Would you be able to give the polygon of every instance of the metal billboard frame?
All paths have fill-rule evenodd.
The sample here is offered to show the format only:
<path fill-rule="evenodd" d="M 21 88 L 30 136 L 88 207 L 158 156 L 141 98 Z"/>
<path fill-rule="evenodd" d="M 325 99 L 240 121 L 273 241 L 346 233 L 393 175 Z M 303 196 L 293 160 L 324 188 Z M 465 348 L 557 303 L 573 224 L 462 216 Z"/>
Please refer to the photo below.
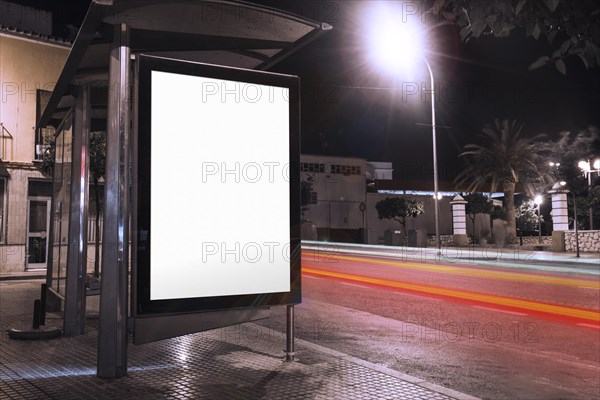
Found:
<path fill-rule="evenodd" d="M 133 337 L 136 344 L 245 322 L 269 316 L 268 307 L 280 305 L 292 306 L 301 303 L 300 239 L 300 143 L 299 139 L 300 119 L 299 98 L 300 94 L 299 77 L 150 56 L 136 55 L 134 83 L 135 97 L 134 105 L 133 160 L 134 172 L 133 185 L 134 201 L 132 205 L 133 232 L 131 316 L 133 320 Z M 289 154 L 290 226 L 290 292 L 235 295 L 163 300 L 150 300 L 150 260 L 151 232 L 150 209 L 151 99 L 151 71 L 157 71 L 288 88 L 290 92 L 289 104 L 290 116 L 289 126 L 290 144 Z"/>

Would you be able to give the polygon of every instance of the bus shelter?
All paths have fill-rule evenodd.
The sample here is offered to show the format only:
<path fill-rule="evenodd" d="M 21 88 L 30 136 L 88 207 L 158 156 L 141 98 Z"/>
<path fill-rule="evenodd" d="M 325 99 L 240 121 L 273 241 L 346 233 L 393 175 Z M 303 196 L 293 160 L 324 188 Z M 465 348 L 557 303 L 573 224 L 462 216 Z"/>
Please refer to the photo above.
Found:
<path fill-rule="evenodd" d="M 135 271 L 140 237 L 137 231 L 139 120 L 137 76 L 140 60 L 148 57 L 264 71 L 331 29 L 329 25 L 266 7 L 240 1 L 212 0 L 93 0 L 81 27 L 59 79 L 37 124 L 38 128 L 55 126 L 56 152 L 52 209 L 51 247 L 47 275 L 47 307 L 64 310 L 64 335 L 84 334 L 86 302 L 87 244 L 89 194 L 90 132 L 105 131 L 107 140 L 101 266 L 98 376 L 117 377 L 127 374 L 127 345 L 129 332 L 134 332 L 134 342 L 141 343 L 262 318 L 268 315 L 268 303 L 254 301 L 255 307 L 229 307 L 201 312 L 169 313 L 161 315 L 160 320 L 149 318 L 131 318 L 137 310 L 130 310 L 130 296 L 136 296 Z M 299 212 L 293 199 L 290 219 L 292 248 L 292 284 L 299 295 Z M 288 357 L 293 357 L 293 304 L 298 302 L 283 294 L 277 303 L 288 307 Z M 291 174 L 298 169 L 291 162 Z M 299 155 L 299 147 L 294 143 L 293 147 Z M 292 189 L 292 198 L 298 194 Z"/>

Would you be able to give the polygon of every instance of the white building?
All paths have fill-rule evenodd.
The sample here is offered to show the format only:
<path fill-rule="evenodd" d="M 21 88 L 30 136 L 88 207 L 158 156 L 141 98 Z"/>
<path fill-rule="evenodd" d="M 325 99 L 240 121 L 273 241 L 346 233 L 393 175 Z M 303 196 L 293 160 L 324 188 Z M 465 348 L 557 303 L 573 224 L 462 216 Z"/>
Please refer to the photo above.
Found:
<path fill-rule="evenodd" d="M 406 230 L 423 230 L 432 237 L 435 233 L 433 187 L 431 182 L 421 181 L 392 181 L 393 169 L 391 162 L 374 162 L 359 158 L 309 155 L 301 155 L 301 181 L 312 180 L 313 184 L 309 207 L 303 217 L 316 225 L 319 240 L 379 244 L 384 244 L 386 230 L 401 231 L 401 226 L 397 221 L 378 218 L 376 203 L 388 197 L 408 196 L 416 199 L 424 204 L 425 213 L 415 218 L 407 218 Z M 452 216 L 450 202 L 456 193 L 453 184 L 446 182 L 440 182 L 440 188 L 443 196 L 440 202 L 440 235 L 452 235 Z"/>
<path fill-rule="evenodd" d="M 301 155 L 301 181 L 309 181 L 313 183 L 310 201 L 309 210 L 305 212 L 304 218 L 309 220 L 316 225 L 321 239 L 333 241 L 362 241 L 361 233 L 365 223 L 360 207 L 365 203 L 366 181 L 365 173 L 367 166 L 366 160 L 358 158 L 310 155 Z"/>

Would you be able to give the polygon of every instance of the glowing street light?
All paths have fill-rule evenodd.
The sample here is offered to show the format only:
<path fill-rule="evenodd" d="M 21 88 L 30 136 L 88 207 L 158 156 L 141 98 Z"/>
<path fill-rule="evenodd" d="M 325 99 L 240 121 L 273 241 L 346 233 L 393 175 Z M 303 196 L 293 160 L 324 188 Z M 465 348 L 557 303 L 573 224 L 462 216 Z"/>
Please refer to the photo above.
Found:
<path fill-rule="evenodd" d="M 540 207 L 543 202 L 543 197 L 540 195 L 536 195 L 534 199 L 534 202 L 537 206 L 538 220 L 539 240 L 539 244 L 542 244 L 541 222 L 541 218 Z"/>
<path fill-rule="evenodd" d="M 369 40 L 369 47 L 372 58 L 384 67 L 396 73 L 401 70 L 408 71 L 414 64 L 416 59 L 422 59 L 427 67 L 430 76 L 431 86 L 431 99 L 433 162 L 434 182 L 434 206 L 436 239 L 438 251 L 438 256 L 441 252 L 441 242 L 439 226 L 439 201 L 441 197 L 439 190 L 437 156 L 435 106 L 435 82 L 432 68 L 423 53 L 424 49 L 422 30 L 415 19 L 413 14 L 404 7 L 397 7 L 403 3 L 377 2 L 372 12 L 368 36 Z"/>

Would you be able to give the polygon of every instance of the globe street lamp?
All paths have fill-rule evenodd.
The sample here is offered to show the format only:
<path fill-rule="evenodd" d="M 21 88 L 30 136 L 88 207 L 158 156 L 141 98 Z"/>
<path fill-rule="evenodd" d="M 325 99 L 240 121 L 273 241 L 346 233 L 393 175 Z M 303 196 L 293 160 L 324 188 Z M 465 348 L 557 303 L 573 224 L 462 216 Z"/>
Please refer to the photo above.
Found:
<path fill-rule="evenodd" d="M 596 172 L 600 174 L 600 159 L 596 159 L 593 164 L 593 170 L 591 165 L 590 160 L 584 161 L 580 161 L 577 166 L 583 171 L 585 176 L 587 176 L 588 182 L 588 193 L 591 193 L 591 188 L 592 184 L 591 175 L 592 172 Z M 593 230 L 593 212 L 592 207 L 590 204 L 589 212 L 590 230 Z"/>
<path fill-rule="evenodd" d="M 534 202 L 537 206 L 538 221 L 539 239 L 537 243 L 542 244 L 541 222 L 541 218 L 540 207 L 543 201 L 543 197 L 540 195 L 536 195 L 534 199 Z"/>
<path fill-rule="evenodd" d="M 438 256 L 441 252 L 441 242 L 439 224 L 439 202 L 440 198 L 437 157 L 435 103 L 435 81 L 433 71 L 430 64 L 423 54 L 422 31 L 411 16 L 406 10 L 395 8 L 387 2 L 378 2 L 376 7 L 373 11 L 370 19 L 371 23 L 369 35 L 370 44 L 369 48 L 373 56 L 379 63 L 397 73 L 401 69 L 407 70 L 414 64 L 414 60 L 419 58 L 424 61 L 429 74 L 431 85 L 431 107 L 434 187 L 434 208 L 435 230 Z"/>

